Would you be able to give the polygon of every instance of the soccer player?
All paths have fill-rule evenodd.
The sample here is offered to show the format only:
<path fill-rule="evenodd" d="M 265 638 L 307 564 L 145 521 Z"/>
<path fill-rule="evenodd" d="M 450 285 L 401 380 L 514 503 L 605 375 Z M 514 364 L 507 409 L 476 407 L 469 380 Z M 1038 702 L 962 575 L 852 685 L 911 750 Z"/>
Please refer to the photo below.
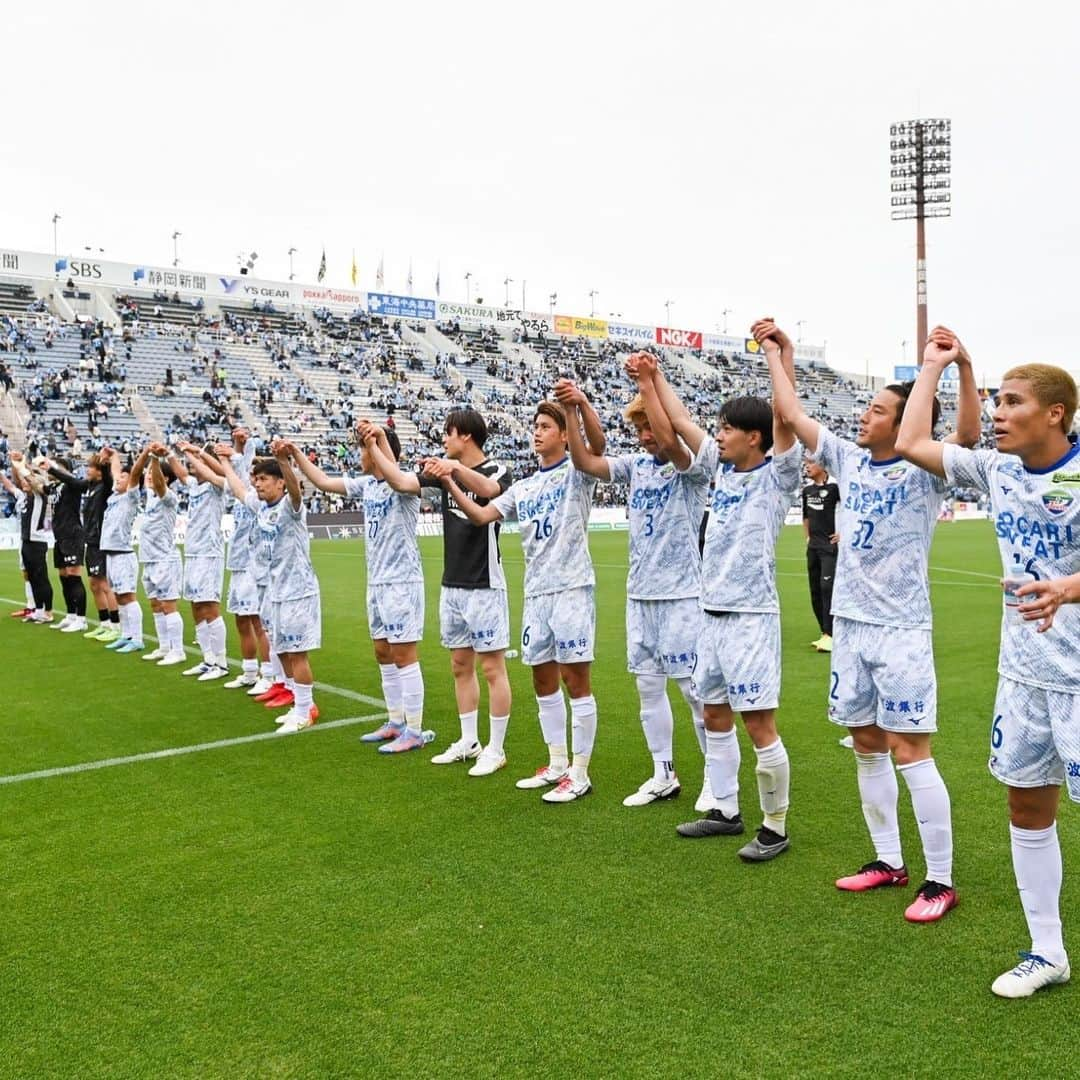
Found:
<path fill-rule="evenodd" d="M 304 457 L 293 443 L 275 439 L 270 448 L 274 458 L 257 458 L 252 467 L 253 492 L 237 475 L 231 463 L 235 448 L 225 444 L 219 445 L 218 453 L 226 480 L 234 496 L 256 514 L 259 533 L 269 542 L 270 574 L 268 593 L 272 612 L 269 620 L 272 636 L 271 646 L 280 659 L 294 699 L 290 711 L 282 718 L 277 734 L 293 734 L 313 726 L 319 714 L 313 699 L 313 675 L 309 654 L 321 646 L 321 601 L 318 581 L 311 563 L 307 517 L 299 479 L 291 463 Z"/>
<path fill-rule="evenodd" d="M 423 729 L 424 684 L 418 656 L 418 643 L 422 639 L 425 609 L 424 581 L 416 534 L 419 511 L 419 494 L 394 491 L 384 478 L 372 450 L 379 442 L 384 460 L 399 460 L 400 443 L 396 434 L 362 420 L 356 429 L 362 441 L 361 464 L 363 475 L 330 477 L 302 454 L 296 458 L 300 471 L 320 490 L 363 500 L 365 519 L 365 552 L 367 568 L 366 611 L 389 717 L 385 724 L 361 737 L 364 742 L 381 742 L 379 753 L 400 753 L 422 748 L 430 739 Z"/>
<path fill-rule="evenodd" d="M 990 773 L 1007 786 L 1013 869 L 1032 943 L 1017 965 L 994 980 L 991 989 L 998 997 L 1019 998 L 1070 979 L 1070 966 L 1063 942 L 1060 906 L 1063 861 L 1055 821 L 1063 782 L 1072 801 L 1080 801 L 1080 606 L 1061 606 L 1080 582 L 1080 447 L 1070 431 L 1077 407 L 1077 384 L 1063 369 L 1039 363 L 1021 365 L 1006 372 L 995 400 L 994 431 L 997 450 L 972 450 L 932 439 L 933 398 L 942 373 L 952 361 L 960 362 L 964 350 L 951 332 L 939 326 L 929 336 L 921 372 L 907 404 L 896 446 L 908 460 L 952 484 L 981 490 L 989 496 L 1003 568 L 1005 592 L 994 716 L 990 731 Z"/>
<path fill-rule="evenodd" d="M 198 677 L 198 681 L 211 681 L 227 675 L 226 624 L 221 615 L 221 596 L 224 577 L 224 538 L 221 527 L 224 504 L 225 478 L 210 464 L 217 460 L 209 448 L 201 448 L 186 442 L 177 447 L 187 458 L 191 473 L 185 481 L 188 497 L 188 513 L 185 541 L 182 597 L 190 602 L 197 640 L 202 652 L 202 662 L 183 671 L 182 675 Z"/>
<path fill-rule="evenodd" d="M 83 532 L 86 544 L 85 563 L 92 593 L 98 614 L 99 624 L 84 634 L 84 638 L 95 640 L 114 633 L 119 637 L 119 613 L 117 600 L 108 582 L 105 557 L 100 550 L 100 537 L 106 502 L 113 489 L 112 467 L 113 451 L 106 447 L 90 457 L 86 472 L 87 487 L 82 509 Z"/>
<path fill-rule="evenodd" d="M 14 503 L 14 513 L 19 527 L 20 537 L 22 533 L 22 520 L 26 504 L 26 497 L 21 479 L 17 484 L 0 472 L 0 484 L 12 496 Z M 24 619 L 33 615 L 35 610 L 34 596 L 28 573 L 24 566 L 20 543 L 19 558 L 19 567 L 23 577 L 24 583 L 25 604 L 23 609 L 18 609 L 10 613 L 10 617 Z"/>
<path fill-rule="evenodd" d="M 148 446 L 142 450 L 129 470 L 121 466 L 114 474 L 113 489 L 106 502 L 100 537 L 100 551 L 106 558 L 106 568 L 110 587 L 116 595 L 119 612 L 119 637 L 110 640 L 111 635 L 99 637 L 107 649 L 127 653 L 143 650 L 142 611 L 137 597 L 138 561 L 132 546 L 132 531 L 140 506 L 139 485 L 150 451 Z"/>
<path fill-rule="evenodd" d="M 597 480 L 575 469 L 567 454 L 568 418 L 561 404 L 542 400 L 533 417 L 533 442 L 540 466 L 536 473 L 515 483 L 485 506 L 467 496 L 454 475 L 446 477 L 447 490 L 475 525 L 485 525 L 513 516 L 519 521 L 525 565 L 521 647 L 523 661 L 531 667 L 542 732 L 549 751 L 549 763 L 515 785 L 520 789 L 553 788 L 541 797 L 547 802 L 566 804 L 592 792 L 588 769 L 597 730 L 597 706 L 590 687 L 595 635 L 595 576 L 588 548 L 587 526 Z M 573 762 L 567 756 L 566 705 L 560 686 L 560 678 L 570 696 Z M 593 451 L 603 454 L 604 436 L 597 425 L 585 434 Z M 579 423 L 577 411 L 569 422 Z"/>
<path fill-rule="evenodd" d="M 226 610 L 234 617 L 240 644 L 242 670 L 239 676 L 222 685 L 229 689 L 245 688 L 253 697 L 266 692 L 272 687 L 268 637 L 259 617 L 262 598 L 259 584 L 252 570 L 253 531 L 256 523 L 255 514 L 240 500 L 226 491 L 226 510 L 232 514 L 234 529 L 229 542 L 226 568 L 230 573 Z M 246 429 L 237 426 L 232 433 L 232 445 L 239 458 L 237 477 L 247 484 L 255 451 L 255 443 Z M 262 661 L 262 673 L 260 677 L 260 656 Z"/>
<path fill-rule="evenodd" d="M 629 807 L 677 797 L 681 790 L 673 759 L 673 716 L 667 692 L 668 678 L 673 679 L 690 707 L 704 754 L 704 710 L 689 686 L 702 623 L 699 603 L 701 567 L 696 537 L 712 475 L 677 437 L 658 397 L 653 378 L 655 364 L 637 366 L 637 354 L 628 362 L 637 379 L 638 393 L 624 411 L 624 417 L 635 428 L 643 453 L 604 457 L 593 453 L 573 421 L 568 425 L 569 447 L 574 467 L 599 480 L 628 485 L 629 553 L 626 608 L 627 668 L 635 678 L 640 704 L 640 722 L 653 763 L 653 775 L 622 802 Z M 568 379 L 558 381 L 554 393 L 564 408 L 577 410 L 586 426 L 601 424 L 585 394 Z"/>
<path fill-rule="evenodd" d="M 52 629 L 66 633 L 86 631 L 86 592 L 82 577 L 85 537 L 81 513 L 82 496 L 90 486 L 88 482 L 73 475 L 71 462 L 65 458 L 55 461 L 43 456 L 37 464 L 60 484 L 60 493 L 54 498 L 53 513 L 53 532 L 55 541 L 53 551 L 54 567 L 58 570 L 67 613 L 59 623 L 53 624 Z"/>
<path fill-rule="evenodd" d="M 841 498 L 838 484 L 828 481 L 828 472 L 812 457 L 805 461 L 805 470 L 809 483 L 802 489 L 802 508 L 803 526 L 807 544 L 807 565 L 812 607 L 821 632 L 819 639 L 810 644 L 819 652 L 829 653 L 832 649 L 832 623 L 831 606 L 839 539 L 835 524 L 835 512 Z"/>
<path fill-rule="evenodd" d="M 476 760 L 468 775 L 487 776 L 506 766 L 504 743 L 511 706 L 511 694 L 505 659 L 510 634 L 506 584 L 501 562 L 498 521 L 479 528 L 471 523 L 443 485 L 441 476 L 455 476 L 482 506 L 508 488 L 513 479 L 506 465 L 488 458 L 483 451 L 488 429 L 481 414 L 472 408 L 453 409 L 444 420 L 444 459 L 425 459 L 418 474 L 403 473 L 395 459 L 385 454 L 376 438 L 369 450 L 381 475 L 396 492 L 419 496 L 423 487 L 439 488 L 443 523 L 444 567 L 439 606 L 441 643 L 450 653 L 461 731 L 460 737 L 430 760 L 436 765 Z M 489 741 L 485 747 L 479 742 L 478 717 L 480 690 L 476 670 L 479 663 L 489 689 Z"/>
<path fill-rule="evenodd" d="M 139 559 L 143 566 L 143 587 L 152 609 L 158 647 L 142 656 L 143 661 L 156 661 L 158 666 L 173 666 L 186 660 L 183 639 L 183 621 L 177 607 L 181 591 L 184 570 L 175 535 L 179 499 L 170 486 L 175 479 L 184 485 L 188 480 L 188 472 L 182 461 L 161 442 L 150 443 L 149 467 L 146 471 L 146 501 L 139 542 Z"/>
<path fill-rule="evenodd" d="M 753 839 L 737 852 L 745 862 L 766 862 L 790 848 L 786 819 L 789 807 L 790 762 L 776 725 L 781 676 L 780 615 L 775 576 L 775 545 L 801 480 L 800 457 L 793 435 L 764 399 L 736 396 L 721 405 L 717 438 L 712 439 L 696 424 L 659 372 L 653 376 L 659 396 L 675 430 L 694 455 L 694 461 L 714 477 L 704 545 L 700 604 L 704 613 L 692 681 L 693 692 L 705 703 L 707 756 L 714 804 L 700 819 L 677 826 L 678 835 L 691 838 L 744 833 L 738 798 L 739 745 L 733 715 L 739 713 L 755 750 L 758 793 L 763 820 Z M 785 337 L 776 349 L 777 359 L 794 382 L 793 347 Z M 639 354 L 638 369 L 655 369 L 652 354 Z"/>
<path fill-rule="evenodd" d="M 837 479 L 843 500 L 839 508 L 840 544 L 832 604 L 834 630 L 827 715 L 834 723 L 848 728 L 853 736 L 860 801 L 876 857 L 854 874 L 837 880 L 837 889 L 855 892 L 908 885 L 898 823 L 898 785 L 889 748 L 908 787 L 926 861 L 926 877 L 904 915 L 909 921 L 924 923 L 941 919 L 957 902 L 952 873 L 953 854 L 950 798 L 931 752 L 931 734 L 937 730 L 936 677 L 934 672 L 928 575 L 929 549 L 945 487 L 939 479 L 903 460 L 895 444 L 912 384 L 890 385 L 876 394 L 860 418 L 856 443 L 840 438 L 807 415 L 779 361 L 778 330 L 764 320 L 753 327 L 754 337 L 765 346 L 777 410 L 817 462 Z M 974 444 L 980 435 L 980 404 L 969 355 L 961 348 L 957 356 L 960 374 L 957 431 L 948 441 Z"/>
<path fill-rule="evenodd" d="M 33 610 L 23 622 L 47 625 L 53 622 L 52 606 L 53 591 L 47 568 L 48 542 L 51 535 L 49 516 L 49 495 L 46 475 L 28 465 L 20 451 L 10 454 L 14 473 L 22 488 L 25 499 L 21 520 L 21 558 L 33 595 Z"/>

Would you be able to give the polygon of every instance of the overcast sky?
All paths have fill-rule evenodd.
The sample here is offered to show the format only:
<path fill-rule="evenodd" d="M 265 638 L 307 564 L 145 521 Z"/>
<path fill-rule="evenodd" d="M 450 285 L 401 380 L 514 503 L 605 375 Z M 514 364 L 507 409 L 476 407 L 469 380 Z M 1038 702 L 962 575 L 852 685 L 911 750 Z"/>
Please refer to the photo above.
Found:
<path fill-rule="evenodd" d="M 590 314 L 589 290 L 596 289 L 596 314 L 661 325 L 671 299 L 671 326 L 709 331 L 725 322 L 736 333 L 767 312 L 814 344 L 827 340 L 830 363 L 844 370 L 889 372 L 914 337 L 914 224 L 889 221 L 889 122 L 921 116 L 952 118 L 954 218 L 928 223 L 930 319 L 957 329 L 990 377 L 1017 361 L 1041 359 L 1078 370 L 1072 326 L 1080 277 L 1080 220 L 1076 209 L 1079 16 L 1075 4 L 841 3 L 490 4 L 186 3 L 167 5 L 59 0 L 5 10 L 4 84 L 10 108 L 1 145 L 0 245 L 51 252 L 53 212 L 60 212 L 60 253 L 92 247 L 119 261 L 171 263 L 176 228 L 185 267 L 230 273 L 239 251 L 258 251 L 257 276 L 285 279 L 293 245 L 298 279 L 312 281 L 325 243 L 329 282 L 346 286 L 354 247 L 363 288 L 373 288 L 380 254 L 385 253 L 386 291 L 403 292 L 411 255 L 416 295 L 431 296 L 440 264 L 443 299 L 464 299 L 466 270 L 487 302 L 503 303 L 509 275 L 513 305 L 544 311 L 554 290 L 560 314 Z"/>

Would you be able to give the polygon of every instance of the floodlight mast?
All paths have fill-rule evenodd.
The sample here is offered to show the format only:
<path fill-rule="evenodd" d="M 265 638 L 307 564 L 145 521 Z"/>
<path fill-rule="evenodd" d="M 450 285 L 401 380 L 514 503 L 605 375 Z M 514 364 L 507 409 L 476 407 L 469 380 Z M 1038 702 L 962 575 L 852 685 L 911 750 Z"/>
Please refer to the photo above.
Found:
<path fill-rule="evenodd" d="M 917 308 L 916 361 L 920 365 L 928 332 L 927 305 L 925 222 L 926 218 L 947 217 L 951 214 L 950 172 L 951 168 L 951 121 L 947 119 L 922 119 L 894 123 L 890 127 L 891 216 L 893 220 L 916 220 L 916 276 Z"/>

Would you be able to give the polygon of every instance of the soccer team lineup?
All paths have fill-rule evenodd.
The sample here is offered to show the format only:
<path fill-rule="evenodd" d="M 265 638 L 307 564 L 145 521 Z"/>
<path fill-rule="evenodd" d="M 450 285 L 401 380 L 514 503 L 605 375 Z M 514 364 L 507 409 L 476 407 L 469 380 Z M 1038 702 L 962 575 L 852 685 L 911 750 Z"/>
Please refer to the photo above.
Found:
<path fill-rule="evenodd" d="M 650 806 L 679 796 L 670 687 L 690 711 L 700 759 L 681 751 L 684 772 L 703 778 L 693 817 L 675 828 L 684 841 L 704 840 L 771 889 L 799 854 L 799 830 L 813 820 L 814 778 L 788 757 L 781 689 L 784 656 L 806 644 L 782 643 L 776 548 L 789 512 L 801 504 L 818 651 L 829 655 L 817 723 L 832 730 L 849 753 L 863 822 L 861 865 L 837 866 L 833 888 L 848 893 L 906 889 L 905 921 L 936 924 L 958 905 L 965 886 L 955 878 L 950 784 L 933 757 L 939 717 L 929 569 L 931 542 L 950 488 L 971 489 L 986 501 L 1001 561 L 1001 629 L 993 716 L 987 717 L 989 773 L 1004 788 L 1011 865 L 1002 864 L 999 888 L 1015 886 L 1031 940 L 1003 953 L 990 989 L 1000 998 L 1025 998 L 1070 979 L 1060 908 L 1063 861 L 1056 828 L 1060 794 L 1080 802 L 1080 449 L 1074 429 L 1078 388 L 1069 373 L 1050 364 L 1025 363 L 1006 371 L 993 403 L 993 449 L 980 448 L 983 411 L 971 359 L 957 335 L 941 325 L 929 334 L 917 379 L 879 389 L 859 416 L 854 440 L 836 435 L 799 392 L 793 339 L 769 317 L 750 328 L 768 368 L 772 396 L 732 396 L 716 402 L 714 431 L 699 427 L 652 348 L 623 355 L 625 420 L 637 432 L 638 451 L 609 456 L 605 432 L 621 418 L 599 415 L 577 382 L 559 377 L 532 415 L 533 472 L 523 477 L 485 450 L 486 418 L 473 406 L 449 409 L 443 424 L 443 454 L 406 465 L 393 427 L 357 422 L 360 469 L 328 473 L 293 440 L 275 438 L 262 445 L 245 427 L 233 427 L 231 442 L 149 441 L 128 455 L 106 446 L 83 460 L 11 452 L 11 471 L 0 478 L 20 520 L 25 607 L 14 614 L 29 626 L 47 626 L 267 706 L 280 736 L 302 735 L 318 723 L 317 676 L 323 638 L 320 581 L 312 563 L 306 504 L 316 491 L 362 502 L 367 599 L 352 621 L 369 635 L 386 712 L 360 738 L 364 754 L 421 754 L 482 784 L 505 784 L 507 729 L 537 721 L 548 758 L 512 773 L 521 800 L 556 805 L 613 798 L 589 777 L 606 701 L 592 692 L 597 622 L 623 619 L 623 612 L 598 609 L 588 529 L 599 484 L 625 487 L 629 553 L 625 591 L 626 677 L 635 686 L 650 775 L 620 800 L 647 830 Z M 441 522 L 440 651 L 425 641 L 425 572 L 418 539 L 422 500 L 433 502 Z M 457 706 L 454 739 L 441 738 L 425 724 L 425 680 L 446 679 L 448 667 Z M 524 562 L 523 596 L 510 595 L 502 557 L 503 523 L 516 523 Z M 960 371 L 955 430 L 941 438 L 938 383 L 953 363 Z M 519 656 L 531 675 L 534 701 L 513 700 L 507 662 Z M 740 792 L 741 738 L 752 750 L 756 792 Z M 189 604 L 201 657 L 190 663 L 180 604 Z M 229 671 L 226 616 L 233 618 L 242 665 Z M 909 797 L 916 834 L 901 836 L 901 790 Z M 55 620 L 51 558 L 68 614 Z M 520 639 L 511 641 L 511 605 L 520 608 Z"/>

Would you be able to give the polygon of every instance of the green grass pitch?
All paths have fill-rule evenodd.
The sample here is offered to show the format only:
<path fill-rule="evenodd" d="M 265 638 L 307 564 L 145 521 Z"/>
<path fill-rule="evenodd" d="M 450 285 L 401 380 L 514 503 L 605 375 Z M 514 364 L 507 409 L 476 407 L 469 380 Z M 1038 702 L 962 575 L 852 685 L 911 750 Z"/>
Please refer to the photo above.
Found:
<path fill-rule="evenodd" d="M 840 895 L 832 880 L 872 857 L 859 808 L 853 763 L 824 716 L 829 661 L 807 646 L 817 636 L 808 601 L 800 531 L 786 528 L 778 550 L 785 648 L 781 730 L 792 757 L 791 851 L 774 863 L 747 867 L 735 857 L 739 839 L 679 840 L 673 826 L 692 816 L 702 766 L 685 707 L 676 693 L 676 761 L 685 786 L 680 800 L 633 810 L 620 803 L 650 772 L 624 652 L 625 532 L 593 533 L 599 612 L 594 688 L 600 713 L 591 798 L 553 807 L 512 783 L 545 761 L 527 669 L 511 661 L 514 694 L 506 770 L 484 780 L 430 764 L 431 751 L 387 759 L 356 740 L 364 724 L 0 786 L 4 887 L 0 1075 L 104 1077 L 468 1076 L 725 1076 L 1038 1074 L 1070 1071 L 1057 1049 L 1078 1016 L 1073 989 L 1052 990 L 1024 1003 L 995 1000 L 988 985 L 1029 944 L 1012 877 L 1003 790 L 986 773 L 1000 606 L 995 543 L 985 522 L 939 526 L 932 555 L 941 730 L 935 751 L 953 800 L 959 908 L 939 925 L 908 926 L 901 916 L 912 890 Z M 0 773 L 7 776 L 253 734 L 271 728 L 271 714 L 245 697 L 45 629 L 0 617 L 4 719 L 0 732 Z M 324 648 L 313 658 L 317 680 L 377 698 L 381 692 L 363 617 L 364 565 L 359 542 L 317 542 L 313 546 L 323 592 Z M 457 735 L 449 660 L 438 645 L 439 540 L 422 541 L 427 576 L 426 725 L 438 731 L 437 749 Z M 905 787 L 901 784 L 902 836 L 915 887 L 925 869 Z M 515 628 L 521 611 L 521 547 L 513 536 L 503 540 Z M 376 713 L 379 707 L 321 691 L 322 721 Z M 757 824 L 753 755 L 743 735 L 742 811 Z M 0 598 L 23 596 L 14 552 L 0 553 Z M 1077 816 L 1065 809 L 1061 829 L 1068 868 L 1076 868 Z M 1079 889 L 1067 870 L 1063 902 L 1068 932 Z"/>

